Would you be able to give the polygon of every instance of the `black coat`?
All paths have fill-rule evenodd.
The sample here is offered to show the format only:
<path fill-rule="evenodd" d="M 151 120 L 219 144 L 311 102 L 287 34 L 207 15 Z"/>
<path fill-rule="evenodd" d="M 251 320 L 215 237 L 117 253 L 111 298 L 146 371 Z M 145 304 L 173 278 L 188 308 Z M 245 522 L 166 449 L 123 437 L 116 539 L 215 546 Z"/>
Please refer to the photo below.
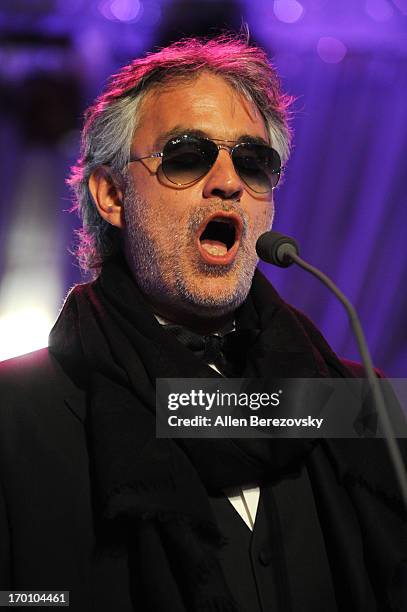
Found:
<path fill-rule="evenodd" d="M 87 601 L 92 569 L 89 562 L 92 555 L 94 536 L 91 501 L 91 490 L 85 429 L 85 395 L 65 374 L 46 348 L 1 364 L 0 459 L 1 470 L 0 513 L 0 589 L 18 588 L 28 590 L 72 590 L 74 610 L 83 610 L 77 603 Z M 131 610 L 120 602 L 123 591 L 117 582 L 118 603 L 104 609 Z"/>
<path fill-rule="evenodd" d="M 1 410 L 0 419 L 0 590 L 16 588 L 23 590 L 70 591 L 70 609 L 77 611 L 134 612 L 129 597 L 126 561 L 123 557 L 98 556 L 95 547 L 96 536 L 92 510 L 91 480 L 85 427 L 86 407 L 86 394 L 73 383 L 46 348 L 5 362 L 0 365 Z"/>
<path fill-rule="evenodd" d="M 98 611 L 133 612 L 134 608 L 130 597 L 128 560 L 125 555 L 112 555 L 100 554 L 92 504 L 92 480 L 86 432 L 86 396 L 84 391 L 75 384 L 46 348 L 0 364 L 0 591 L 9 589 L 55 591 L 70 591 L 70 609 L 76 612 Z M 372 549 L 370 544 L 364 549 L 361 541 L 357 546 L 360 559 L 356 563 L 363 563 L 363 555 L 369 555 Z M 380 532 L 387 525 L 371 524 L 367 526 L 370 543 L 376 527 Z M 383 506 L 383 516 L 395 521 L 391 507 Z M 346 362 L 356 376 L 363 374 L 360 366 Z M 314 461 L 314 478 L 322 477 L 315 468 L 319 463 Z M 376 610 L 404 610 L 400 607 L 389 608 L 387 606 Z M 370 503 L 365 493 L 361 505 Z M 337 544 L 339 548 L 347 545 L 344 541 Z M 405 580 L 401 572 L 397 579 L 401 581 Z M 386 550 L 386 559 L 393 559 Z M 139 612 L 146 612 L 143 605 Z M 365 558 L 367 568 L 370 561 Z"/>

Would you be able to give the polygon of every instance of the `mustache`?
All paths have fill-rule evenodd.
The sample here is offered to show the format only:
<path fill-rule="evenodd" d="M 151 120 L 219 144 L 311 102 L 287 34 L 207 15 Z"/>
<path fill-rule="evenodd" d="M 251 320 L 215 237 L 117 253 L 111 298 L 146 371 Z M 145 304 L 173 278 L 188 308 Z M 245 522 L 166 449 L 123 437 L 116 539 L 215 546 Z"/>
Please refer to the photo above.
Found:
<path fill-rule="evenodd" d="M 232 212 L 238 215 L 242 222 L 242 234 L 241 239 L 245 238 L 248 230 L 249 224 L 248 216 L 240 204 L 239 200 L 234 200 L 226 202 L 221 200 L 214 201 L 200 205 L 190 211 L 188 223 L 188 230 L 194 233 L 196 233 L 205 219 L 217 212 Z"/>

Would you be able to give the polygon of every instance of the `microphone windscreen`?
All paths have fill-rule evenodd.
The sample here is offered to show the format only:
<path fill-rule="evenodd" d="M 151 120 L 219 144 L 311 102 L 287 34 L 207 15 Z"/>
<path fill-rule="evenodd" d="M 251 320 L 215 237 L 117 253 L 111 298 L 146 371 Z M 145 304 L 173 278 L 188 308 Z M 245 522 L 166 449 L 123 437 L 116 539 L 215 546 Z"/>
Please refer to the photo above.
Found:
<path fill-rule="evenodd" d="M 293 238 L 275 231 L 267 231 L 258 238 L 256 245 L 256 251 L 258 255 L 262 260 L 280 267 L 287 267 L 293 263 L 292 259 L 289 256 L 290 252 L 299 253 L 299 247 L 297 242 Z"/>

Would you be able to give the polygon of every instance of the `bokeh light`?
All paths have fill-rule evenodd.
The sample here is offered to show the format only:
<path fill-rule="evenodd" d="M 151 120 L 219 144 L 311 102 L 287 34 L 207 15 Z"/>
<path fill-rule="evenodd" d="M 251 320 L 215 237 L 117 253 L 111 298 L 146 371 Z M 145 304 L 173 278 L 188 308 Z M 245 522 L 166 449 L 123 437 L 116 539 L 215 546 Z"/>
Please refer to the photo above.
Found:
<path fill-rule="evenodd" d="M 293 23 L 298 21 L 302 16 L 304 12 L 303 6 L 296 0 L 275 0 L 274 3 L 273 8 L 275 16 L 281 21 L 287 23 Z"/>
<path fill-rule="evenodd" d="M 98 6 L 100 13 L 106 18 L 113 21 L 128 22 L 135 22 L 141 17 L 142 11 L 142 5 L 140 0 L 102 0 Z"/>
<path fill-rule="evenodd" d="M 139 0 L 114 0 L 111 4 L 111 12 L 118 20 L 123 21 L 131 21 L 135 20 L 138 16 L 140 12 L 141 6 Z"/>
<path fill-rule="evenodd" d="M 386 0 L 366 0 L 365 5 L 365 9 L 367 14 L 374 20 L 379 22 L 387 21 L 393 17 L 394 11 L 392 5 Z"/>
<path fill-rule="evenodd" d="M 336 38 L 332 37 L 321 37 L 317 44 L 317 50 L 318 54 L 323 61 L 327 63 L 338 63 L 343 60 L 347 52 L 347 49 L 344 43 L 340 40 Z"/>

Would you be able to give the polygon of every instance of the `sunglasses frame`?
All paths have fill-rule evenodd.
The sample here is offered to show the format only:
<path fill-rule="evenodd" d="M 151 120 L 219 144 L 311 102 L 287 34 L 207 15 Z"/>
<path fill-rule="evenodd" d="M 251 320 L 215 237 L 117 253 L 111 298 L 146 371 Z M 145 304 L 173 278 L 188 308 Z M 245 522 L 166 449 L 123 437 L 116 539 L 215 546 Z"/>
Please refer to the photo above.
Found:
<path fill-rule="evenodd" d="M 180 187 L 185 187 L 194 184 L 208 174 L 215 164 L 220 150 L 227 150 L 230 154 L 235 171 L 248 188 L 254 192 L 263 195 L 272 192 L 277 186 L 281 177 L 281 173 L 284 168 L 281 164 L 281 159 L 277 151 L 268 145 L 254 142 L 238 142 L 232 146 L 216 143 L 235 142 L 226 140 L 214 139 L 187 134 L 183 134 L 169 139 L 161 152 L 156 152 L 146 156 L 140 157 L 130 157 L 129 163 L 141 161 L 152 158 L 159 158 L 163 159 L 166 147 L 171 143 L 182 142 L 182 139 L 189 139 L 196 142 L 203 141 L 212 143 L 217 149 L 218 153 L 212 164 L 205 173 L 186 183 L 178 183 L 167 176 L 165 172 L 162 163 L 161 165 L 162 171 L 164 175 L 171 183 Z M 275 172 L 273 170 L 272 174 L 277 175 L 277 183 L 269 189 L 265 191 L 260 192 L 254 189 L 246 181 L 240 174 L 234 163 L 233 156 L 233 152 L 244 146 L 256 146 L 265 147 L 277 154 L 280 161 L 279 171 Z"/>

